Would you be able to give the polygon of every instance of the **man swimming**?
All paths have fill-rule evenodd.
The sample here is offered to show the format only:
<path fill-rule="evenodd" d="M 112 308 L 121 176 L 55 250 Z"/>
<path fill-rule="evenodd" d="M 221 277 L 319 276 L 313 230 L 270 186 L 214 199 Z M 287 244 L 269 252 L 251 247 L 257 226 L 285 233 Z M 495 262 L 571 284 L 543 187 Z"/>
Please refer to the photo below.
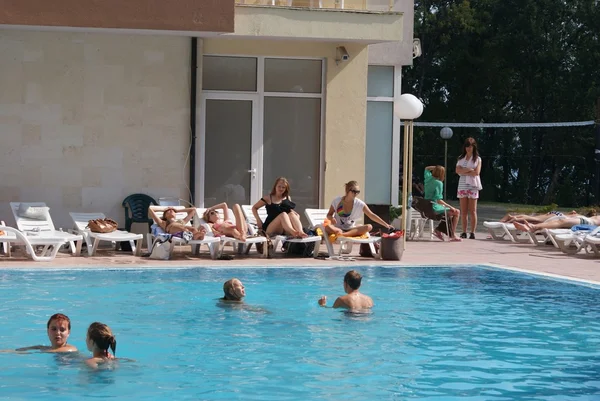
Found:
<path fill-rule="evenodd" d="M 367 295 L 360 293 L 359 289 L 361 285 L 362 278 L 361 274 L 354 270 L 351 270 L 345 274 L 343 284 L 346 295 L 341 296 L 336 299 L 333 305 L 333 308 L 346 308 L 352 310 L 360 310 L 369 309 L 374 306 L 373 300 Z M 326 308 L 327 296 L 322 296 L 318 301 L 319 305 Z"/>

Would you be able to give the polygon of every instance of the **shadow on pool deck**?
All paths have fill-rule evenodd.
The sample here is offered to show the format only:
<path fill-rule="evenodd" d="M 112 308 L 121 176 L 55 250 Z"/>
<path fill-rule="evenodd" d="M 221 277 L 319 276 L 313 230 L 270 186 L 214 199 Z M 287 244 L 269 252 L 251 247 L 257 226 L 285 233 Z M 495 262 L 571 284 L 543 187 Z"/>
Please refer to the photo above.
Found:
<path fill-rule="evenodd" d="M 101 249 L 95 257 L 74 257 L 61 252 L 53 262 L 35 262 L 26 258 L 21 251 L 14 252 L 11 258 L 0 254 L 0 268 L 84 268 L 88 267 L 115 268 L 189 267 L 228 267 L 253 266 L 278 267 L 295 266 L 314 267 L 379 265 L 384 266 L 435 266 L 451 264 L 486 264 L 499 265 L 537 273 L 557 275 L 569 278 L 590 281 L 600 284 L 600 259 L 596 259 L 591 255 L 583 253 L 574 256 L 565 254 L 550 246 L 537 246 L 526 244 L 516 244 L 505 241 L 494 241 L 489 239 L 464 240 L 460 243 L 442 242 L 435 240 L 409 241 L 401 261 L 386 261 L 358 256 L 358 246 L 354 247 L 351 256 L 356 259 L 352 261 L 322 260 L 309 258 L 288 258 L 279 253 L 274 259 L 265 259 L 258 256 L 254 250 L 247 256 L 235 255 L 235 260 L 211 260 L 205 248 L 199 257 L 192 256 L 188 247 L 176 247 L 173 260 L 167 261 L 159 261 L 133 256 L 129 253 Z M 485 238 L 486 234 L 478 233 L 480 238 Z"/>

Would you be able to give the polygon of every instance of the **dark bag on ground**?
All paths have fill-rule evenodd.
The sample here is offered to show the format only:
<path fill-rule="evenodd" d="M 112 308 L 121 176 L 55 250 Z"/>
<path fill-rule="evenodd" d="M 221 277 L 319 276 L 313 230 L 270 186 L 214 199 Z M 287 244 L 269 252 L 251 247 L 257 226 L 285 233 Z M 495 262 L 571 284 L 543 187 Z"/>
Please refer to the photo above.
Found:
<path fill-rule="evenodd" d="M 293 257 L 313 257 L 314 254 L 315 242 L 298 243 L 292 242 L 285 242 L 282 247 L 282 249 L 286 256 Z M 307 235 L 312 236 L 316 235 L 316 232 L 304 228 L 303 230 Z"/>
<path fill-rule="evenodd" d="M 372 252 L 370 245 L 371 244 L 365 243 L 361 244 L 360 243 L 359 254 L 362 257 L 375 257 Z M 378 242 L 374 242 L 376 243 L 373 243 L 375 250 L 376 254 L 379 253 L 380 248 L 380 244 Z"/>

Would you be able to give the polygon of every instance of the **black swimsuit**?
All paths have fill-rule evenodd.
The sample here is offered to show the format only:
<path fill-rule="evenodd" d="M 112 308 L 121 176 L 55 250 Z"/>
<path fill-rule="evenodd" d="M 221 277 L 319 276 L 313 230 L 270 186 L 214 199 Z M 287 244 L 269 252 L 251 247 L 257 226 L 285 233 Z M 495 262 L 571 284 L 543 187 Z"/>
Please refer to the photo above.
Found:
<path fill-rule="evenodd" d="M 267 213 L 267 217 L 263 224 L 263 230 L 266 231 L 269 224 L 282 213 L 287 211 L 282 208 L 283 199 L 281 203 L 273 203 L 271 195 L 269 195 L 271 202 L 272 203 L 268 203 L 264 198 L 260 198 L 265 202 L 265 206 Z"/>

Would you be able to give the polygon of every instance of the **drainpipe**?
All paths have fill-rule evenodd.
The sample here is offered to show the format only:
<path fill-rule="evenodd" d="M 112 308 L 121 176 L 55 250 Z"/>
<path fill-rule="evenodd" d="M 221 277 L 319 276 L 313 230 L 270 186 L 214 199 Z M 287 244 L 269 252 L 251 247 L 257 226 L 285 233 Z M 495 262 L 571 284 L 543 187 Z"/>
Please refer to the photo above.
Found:
<path fill-rule="evenodd" d="M 197 50 L 197 37 L 191 37 L 191 48 L 190 71 L 191 76 L 190 89 L 190 133 L 191 137 L 190 150 L 190 162 L 189 179 L 190 201 L 191 205 L 195 205 L 195 197 L 196 147 L 196 108 L 197 86 L 197 71 L 198 67 L 197 63 L 198 59 Z"/>

